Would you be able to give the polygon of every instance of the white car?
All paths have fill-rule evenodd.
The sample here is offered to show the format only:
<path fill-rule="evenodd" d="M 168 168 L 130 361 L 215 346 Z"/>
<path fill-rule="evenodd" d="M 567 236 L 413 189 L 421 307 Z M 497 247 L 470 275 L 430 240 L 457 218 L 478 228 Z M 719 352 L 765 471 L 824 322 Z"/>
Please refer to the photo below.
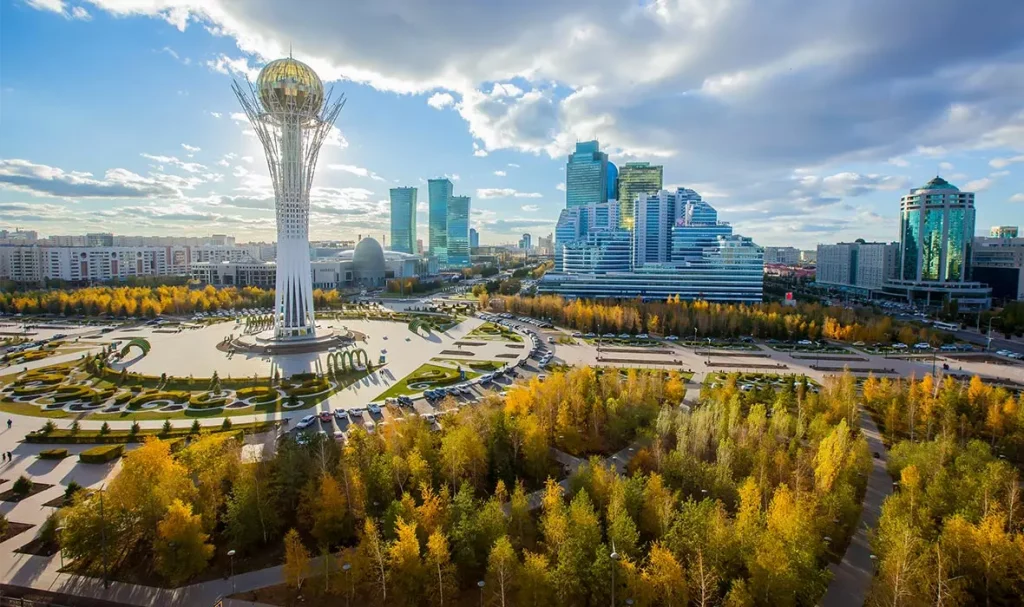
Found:
<path fill-rule="evenodd" d="M 679 337 L 675 335 L 671 335 L 666 338 L 667 341 L 676 341 L 680 338 Z"/>
<path fill-rule="evenodd" d="M 799 342 L 798 340 L 798 345 L 805 346 L 809 346 L 814 344 L 809 340 L 800 340 Z"/>
<path fill-rule="evenodd" d="M 299 429 L 305 429 L 313 425 L 317 420 L 316 416 L 312 415 L 307 415 L 298 422 L 296 426 Z"/>
<path fill-rule="evenodd" d="M 926 342 L 920 342 L 916 344 L 915 343 L 914 348 L 917 349 L 922 350 L 926 349 L 930 349 L 932 347 Z"/>

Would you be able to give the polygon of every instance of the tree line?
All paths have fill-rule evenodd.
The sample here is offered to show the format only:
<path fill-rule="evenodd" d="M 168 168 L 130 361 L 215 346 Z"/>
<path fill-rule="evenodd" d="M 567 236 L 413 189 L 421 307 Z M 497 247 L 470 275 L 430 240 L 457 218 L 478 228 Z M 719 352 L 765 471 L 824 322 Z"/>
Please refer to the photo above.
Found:
<path fill-rule="evenodd" d="M 828 339 L 851 342 L 855 341 L 888 343 L 898 341 L 910 344 L 922 341 L 938 344 L 951 339 L 947 334 L 929 328 L 894 322 L 890 317 L 876 314 L 868 309 L 854 309 L 810 303 L 800 303 L 795 306 L 786 306 L 779 303 L 749 304 L 729 304 L 681 300 L 676 296 L 662 302 L 603 300 L 567 300 L 559 296 L 548 295 L 533 297 L 507 295 L 499 297 L 492 294 L 489 306 L 518 314 L 549 319 L 582 332 L 645 333 L 692 338 L 695 334 L 699 337 L 733 338 L 744 336 L 767 339 Z"/>
<path fill-rule="evenodd" d="M 46 290 L 15 292 L 0 292 L 0 313 L 78 315 L 93 316 L 104 315 L 152 318 L 161 315 L 178 315 L 248 308 L 272 308 L 274 300 L 274 289 L 267 290 L 256 287 L 225 287 L 219 289 L 209 285 L 201 289 L 182 285 L 150 287 L 94 287 L 66 290 Z M 315 305 L 319 308 L 335 307 L 343 301 L 337 290 L 326 291 L 318 289 L 314 291 Z"/>

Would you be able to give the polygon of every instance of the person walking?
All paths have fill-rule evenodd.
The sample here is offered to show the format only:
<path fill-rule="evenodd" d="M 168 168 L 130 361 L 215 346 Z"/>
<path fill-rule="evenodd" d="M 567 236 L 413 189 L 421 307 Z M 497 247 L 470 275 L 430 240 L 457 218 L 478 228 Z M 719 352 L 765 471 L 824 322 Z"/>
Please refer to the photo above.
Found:
<path fill-rule="evenodd" d="M 10 429 L 12 428 L 13 423 L 12 419 L 9 418 L 7 421 L 7 428 Z"/>

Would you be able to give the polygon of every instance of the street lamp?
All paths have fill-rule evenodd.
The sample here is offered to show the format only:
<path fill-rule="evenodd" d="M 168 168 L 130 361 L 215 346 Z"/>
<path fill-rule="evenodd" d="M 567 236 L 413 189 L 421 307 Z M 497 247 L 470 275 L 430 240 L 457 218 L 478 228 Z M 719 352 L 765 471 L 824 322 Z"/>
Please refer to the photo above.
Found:
<path fill-rule="evenodd" d="M 611 574 L 611 603 L 612 607 L 616 606 L 615 605 L 615 573 L 620 556 L 614 549 L 610 556 L 612 561 Z"/>
<path fill-rule="evenodd" d="M 56 532 L 58 535 L 59 549 L 60 553 L 61 569 L 63 570 L 64 566 L 63 553 L 63 544 L 62 537 L 65 526 L 60 526 L 56 528 Z"/>
<path fill-rule="evenodd" d="M 480 590 L 480 606 L 483 607 L 483 603 L 484 593 L 485 581 L 481 580 L 477 582 L 477 585 Z"/>
<path fill-rule="evenodd" d="M 233 560 L 236 552 L 233 548 L 226 553 L 229 557 L 230 577 L 231 582 L 232 594 L 236 593 L 235 592 L 235 583 L 233 571 Z"/>
<path fill-rule="evenodd" d="M 343 564 L 342 569 L 345 575 L 346 579 L 346 583 L 350 588 L 350 594 L 346 598 L 346 607 L 348 607 L 350 603 L 351 595 L 351 586 L 348 575 L 351 568 L 351 564 L 347 562 Z"/>
<path fill-rule="evenodd" d="M 711 362 L 711 345 L 712 341 L 711 337 L 708 337 L 707 340 L 708 344 L 707 349 L 707 364 L 710 368 Z"/>

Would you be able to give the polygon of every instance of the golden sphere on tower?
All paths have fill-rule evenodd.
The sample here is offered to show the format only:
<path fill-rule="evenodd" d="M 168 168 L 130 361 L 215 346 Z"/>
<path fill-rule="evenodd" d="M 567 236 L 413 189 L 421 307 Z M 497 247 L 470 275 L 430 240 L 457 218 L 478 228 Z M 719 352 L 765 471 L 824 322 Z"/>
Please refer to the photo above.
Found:
<path fill-rule="evenodd" d="M 256 83 L 263 108 L 270 114 L 289 112 L 296 112 L 307 117 L 314 117 L 320 112 L 324 99 L 324 87 L 319 77 L 308 65 L 289 57 L 270 62 L 261 70 Z"/>

